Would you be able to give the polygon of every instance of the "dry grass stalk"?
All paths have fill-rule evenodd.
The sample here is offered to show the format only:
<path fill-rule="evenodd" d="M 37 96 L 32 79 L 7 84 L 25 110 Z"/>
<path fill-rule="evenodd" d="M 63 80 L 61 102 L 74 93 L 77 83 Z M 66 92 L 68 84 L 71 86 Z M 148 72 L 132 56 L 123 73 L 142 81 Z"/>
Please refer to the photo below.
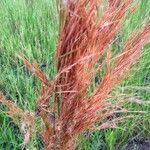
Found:
<path fill-rule="evenodd" d="M 57 5 L 57 8 L 59 16 L 59 33 L 61 33 L 65 23 L 67 12 L 68 11 L 67 6 L 68 0 L 58 0 L 56 1 Z"/>
<path fill-rule="evenodd" d="M 29 142 L 31 138 L 34 133 L 36 128 L 35 127 L 35 122 L 34 117 L 35 119 L 34 113 L 32 113 L 28 111 L 24 111 L 18 107 L 15 103 L 10 100 L 7 100 L 3 94 L 4 93 L 0 92 L 0 103 L 2 103 L 5 107 L 6 105 L 7 110 L 8 111 L 6 111 L 10 118 L 11 117 L 13 121 L 13 122 L 17 124 L 20 128 L 24 136 L 24 140 L 22 145 L 23 147 L 27 145 Z"/>
<path fill-rule="evenodd" d="M 141 51 L 144 45 L 148 43 L 150 36 L 150 23 L 149 23 L 143 27 L 127 40 L 120 52 L 114 57 L 110 49 L 110 45 L 121 28 L 122 22 L 129 10 L 133 11 L 132 6 L 133 0 L 108 0 L 104 9 L 104 15 L 99 20 L 97 19 L 99 6 L 103 3 L 99 0 L 68 0 L 65 6 L 66 13 L 64 15 L 64 11 L 60 12 L 62 17 L 60 35 L 58 43 L 56 59 L 57 59 L 57 65 L 58 73 L 53 81 L 49 81 L 41 70 L 35 65 L 30 64 L 23 56 L 22 58 L 25 64 L 41 81 L 41 92 L 37 104 L 37 113 L 43 120 L 45 124 L 43 136 L 45 144 L 45 149 L 49 150 L 52 149 L 58 149 L 67 150 L 76 148 L 73 145 L 75 136 L 87 129 L 92 128 L 95 122 L 102 120 L 119 112 L 128 112 L 128 111 L 114 106 L 109 102 L 107 100 L 111 91 L 115 86 L 117 84 L 126 77 L 130 69 L 133 65 L 140 57 Z M 89 96 L 88 89 L 100 70 L 105 70 L 104 74 L 100 79 L 94 91 Z M 50 105 L 49 98 L 54 96 L 54 103 Z M 119 122 L 123 120 L 123 118 L 119 118 L 114 121 Z M 102 125 L 102 128 L 108 127 L 107 123 Z M 65 20 L 62 16 L 65 15 Z"/>

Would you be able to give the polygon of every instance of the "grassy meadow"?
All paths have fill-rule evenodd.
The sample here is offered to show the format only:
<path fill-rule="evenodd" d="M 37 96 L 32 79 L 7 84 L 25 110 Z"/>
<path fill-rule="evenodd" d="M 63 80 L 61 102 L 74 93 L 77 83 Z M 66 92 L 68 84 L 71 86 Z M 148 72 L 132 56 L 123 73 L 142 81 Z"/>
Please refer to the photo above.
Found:
<path fill-rule="evenodd" d="M 47 74 L 49 79 L 52 79 L 56 73 L 55 62 L 55 51 L 57 43 L 58 31 L 58 15 L 55 0 L 2 0 L 0 2 L 0 91 L 3 91 L 8 98 L 16 102 L 22 109 L 35 110 L 35 106 L 39 91 L 40 83 L 32 73 L 28 71 L 22 61 L 18 59 L 18 54 L 22 53 L 32 62 L 37 62 L 43 71 Z M 142 113 L 129 120 L 119 124 L 115 129 L 106 129 L 92 133 L 87 131 L 78 137 L 78 150 L 125 150 L 127 143 L 136 141 L 146 139 L 150 139 L 150 102 L 149 104 L 150 96 L 150 43 L 143 48 L 142 57 L 132 70 L 128 78 L 116 87 L 115 91 L 125 95 L 132 95 L 135 99 L 139 99 L 143 101 L 143 103 L 136 103 L 126 104 L 126 107 L 132 110 L 142 111 L 146 111 L 146 113 Z M 3 106 L 0 106 L 0 150 L 19 150 L 23 141 L 23 137 L 18 128 L 7 115 Z M 113 50 L 119 50 L 123 42 L 133 30 L 142 26 L 146 20 L 150 20 L 150 0 L 135 0 L 139 2 L 139 10 L 131 16 L 128 15 L 121 30 L 113 44 Z M 34 149 L 38 144 L 38 149 L 42 149 L 42 142 L 39 137 L 35 137 L 28 145 L 28 149 Z"/>

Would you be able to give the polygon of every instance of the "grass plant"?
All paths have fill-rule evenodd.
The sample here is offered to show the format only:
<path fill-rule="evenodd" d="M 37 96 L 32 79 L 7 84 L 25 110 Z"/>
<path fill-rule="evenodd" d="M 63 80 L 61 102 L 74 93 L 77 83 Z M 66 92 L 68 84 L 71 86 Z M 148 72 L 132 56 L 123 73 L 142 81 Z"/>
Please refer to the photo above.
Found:
<path fill-rule="evenodd" d="M 83 132 L 88 129 L 96 130 L 99 126 L 93 124 L 99 120 L 109 121 L 108 117 L 116 112 L 128 112 L 124 109 L 119 111 L 116 104 L 114 108 L 109 93 L 122 94 L 125 98 L 129 98 L 142 99 L 149 100 L 149 60 L 149 44 L 142 51 L 144 45 L 148 42 L 150 25 L 146 25 L 142 18 L 149 15 L 148 5 L 150 6 L 149 1 L 141 2 L 140 9 L 131 16 L 127 12 L 132 12 L 134 8 L 131 0 L 119 3 L 112 3 L 120 1 L 115 0 L 111 1 L 111 5 L 105 4 L 104 16 L 97 21 L 99 3 L 95 0 L 88 3 L 86 1 L 72 2 L 70 1 L 68 7 L 65 12 L 61 12 L 60 16 L 64 15 L 66 20 L 60 20 L 61 26 L 58 25 L 59 19 L 57 11 L 59 11 L 54 0 L 50 1 L 46 0 L 42 2 L 35 0 L 30 1 L 26 0 L 7 1 L 1 0 L 0 5 L 1 9 L 0 14 L 0 42 L 0 52 L 1 74 L 0 89 L 4 92 L 8 99 L 12 99 L 20 108 L 19 118 L 23 121 L 26 116 L 26 109 L 31 113 L 36 111 L 36 115 L 43 119 L 45 132 L 43 133 L 45 148 L 50 149 L 58 148 L 61 149 L 73 149 L 74 140 L 78 134 Z M 100 132 L 90 132 L 89 136 L 82 134 L 80 138 L 85 140 L 84 144 L 77 140 L 81 144 L 78 149 L 96 149 L 100 148 L 111 149 L 115 149 L 117 142 L 120 148 L 135 130 L 137 119 L 134 123 L 129 121 L 124 124 L 120 123 L 120 128 L 129 127 L 124 131 L 118 128 L 105 130 Z M 1 149 L 20 149 L 20 144 L 27 141 L 27 146 L 30 150 L 36 147 L 43 148 L 39 139 L 35 138 L 31 140 L 24 138 L 19 129 L 8 117 L 1 105 L 0 125 L 1 123 L 0 141 Z M 140 131 L 144 136 L 148 136 L 147 132 L 149 127 L 148 114 L 143 114 L 142 118 L 138 117 L 139 127 L 136 132 Z M 114 89 L 115 85 L 122 80 L 128 71 L 135 61 L 139 60 L 141 51 L 143 53 L 140 62 L 133 69 L 133 74 L 120 85 Z M 145 103 L 144 105 L 136 104 L 126 104 L 125 107 L 133 111 L 149 111 L 149 106 Z M 24 65 L 17 55 L 21 53 L 25 54 L 26 58 L 20 54 L 20 56 L 24 62 Z M 29 137 L 28 132 L 23 130 L 25 137 Z M 55 58 L 53 56 L 57 47 L 57 53 Z M 133 30 L 137 32 L 132 36 L 131 34 Z M 114 98 L 118 103 L 121 99 Z M 102 124 L 101 129 L 107 124 Z M 58 32 L 60 32 L 57 44 Z M 1 95 L 4 101 L 8 101 Z M 8 113 L 13 119 L 12 113 Z M 117 136 L 121 135 L 121 141 Z M 34 75 L 36 75 L 41 81 L 38 80 Z M 16 105 L 12 102 L 12 107 Z M 12 112 L 17 112 L 17 108 Z M 48 102 L 50 98 L 52 103 Z M 121 22 L 126 17 L 125 21 Z M 9 102 L 4 104 L 9 105 Z"/>

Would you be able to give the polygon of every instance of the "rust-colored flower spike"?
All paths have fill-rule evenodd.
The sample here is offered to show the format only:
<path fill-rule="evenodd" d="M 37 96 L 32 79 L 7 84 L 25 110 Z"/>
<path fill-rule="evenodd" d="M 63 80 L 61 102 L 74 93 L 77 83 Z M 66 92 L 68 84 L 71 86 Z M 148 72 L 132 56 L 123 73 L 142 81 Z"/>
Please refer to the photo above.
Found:
<path fill-rule="evenodd" d="M 78 0 L 74 1 L 68 1 L 68 12 L 66 17 L 66 21 L 60 36 L 60 39 L 58 43 L 57 53 L 58 65 L 58 73 L 62 72 L 57 81 L 57 84 L 60 85 L 59 92 L 62 94 L 58 95 L 59 103 L 60 114 L 56 120 L 55 135 L 55 139 L 64 149 L 73 141 L 73 137 L 79 133 L 91 127 L 95 122 L 115 113 L 115 111 L 107 104 L 106 100 L 110 92 L 116 84 L 120 82 L 125 76 L 130 68 L 137 60 L 140 56 L 141 49 L 148 41 L 150 34 L 149 24 L 139 31 L 135 36 L 130 38 L 125 44 L 122 51 L 113 59 L 112 57 L 113 65 L 110 64 L 111 54 L 108 50 L 111 43 L 120 29 L 122 24 L 122 20 L 125 16 L 129 9 L 131 8 L 132 0 L 120 1 L 116 0 L 108 1 L 109 5 L 105 4 L 104 14 L 100 20 L 97 20 L 97 12 L 99 5 L 102 5 L 102 2 L 95 0 Z M 98 71 L 105 62 L 107 66 L 104 76 L 101 79 L 94 92 L 89 97 L 87 93 L 88 86 L 90 86 Z M 101 63 L 98 61 L 105 56 L 106 51 L 107 53 L 107 58 Z M 103 109 L 105 113 L 101 113 Z M 66 69 L 66 71 L 61 71 Z M 65 68 L 69 68 L 68 70 Z"/>
<path fill-rule="evenodd" d="M 150 23 L 144 26 L 126 41 L 122 49 L 116 56 L 112 55 L 111 48 L 111 44 L 120 30 L 124 19 L 129 10 L 132 9 L 133 0 L 108 0 L 104 3 L 99 0 L 68 0 L 66 1 L 59 1 L 58 6 L 60 13 L 60 31 L 57 50 L 56 51 L 57 67 L 58 73 L 53 81 L 49 81 L 44 73 L 35 65 L 30 64 L 23 56 L 22 58 L 27 67 L 41 80 L 41 92 L 37 104 L 37 114 L 43 119 L 44 125 L 43 137 L 46 150 L 51 150 L 55 149 L 62 150 L 71 150 L 75 149 L 75 136 L 93 126 L 95 122 L 100 121 L 118 112 L 127 112 L 125 109 L 119 110 L 107 100 L 111 91 L 120 81 L 124 79 L 133 65 L 140 57 L 141 51 L 144 45 L 148 43 L 150 36 Z M 88 89 L 101 70 L 105 72 L 99 79 L 93 92 L 89 93 Z M 104 7 L 103 16 L 98 19 L 99 7 L 103 5 Z M 51 96 L 54 100 L 53 104 L 49 102 Z M 121 118 L 113 122 L 124 120 Z M 108 126 L 106 122 L 102 127 Z"/>

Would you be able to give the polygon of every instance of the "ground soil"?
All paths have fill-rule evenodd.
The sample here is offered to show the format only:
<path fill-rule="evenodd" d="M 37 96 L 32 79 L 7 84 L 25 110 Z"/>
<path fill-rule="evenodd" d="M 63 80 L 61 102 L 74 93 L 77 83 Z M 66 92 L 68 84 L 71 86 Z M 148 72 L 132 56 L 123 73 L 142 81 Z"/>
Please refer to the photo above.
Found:
<path fill-rule="evenodd" d="M 145 140 L 141 139 L 143 140 L 139 139 L 141 140 L 134 140 L 130 142 L 128 142 L 128 144 L 126 146 L 125 150 L 150 150 L 150 139 L 143 139 Z"/>

